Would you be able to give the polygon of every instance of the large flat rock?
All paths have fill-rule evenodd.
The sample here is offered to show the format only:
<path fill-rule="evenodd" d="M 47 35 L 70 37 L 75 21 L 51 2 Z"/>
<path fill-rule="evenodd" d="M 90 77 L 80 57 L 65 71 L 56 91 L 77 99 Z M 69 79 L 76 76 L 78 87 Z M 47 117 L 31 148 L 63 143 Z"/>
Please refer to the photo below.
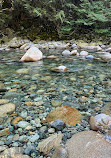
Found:
<path fill-rule="evenodd" d="M 71 125 L 75 125 L 81 122 L 81 115 L 78 110 L 72 107 L 66 106 L 61 106 L 63 107 L 58 107 L 54 110 L 50 112 L 48 116 L 46 118 L 46 122 L 52 123 L 50 122 L 57 120 L 58 120 L 58 119 L 63 121 L 65 123 Z"/>
<path fill-rule="evenodd" d="M 96 132 L 92 131 L 83 131 L 85 132 L 80 132 L 72 136 L 73 137 L 69 140 L 68 140 L 66 144 L 69 155 L 69 158 L 111 158 L 111 144 L 108 142 Z"/>
<path fill-rule="evenodd" d="M 15 104 L 9 103 L 5 104 L 0 106 L 0 117 L 4 117 L 6 114 L 13 113 L 14 112 L 16 107 L 15 108 Z"/>

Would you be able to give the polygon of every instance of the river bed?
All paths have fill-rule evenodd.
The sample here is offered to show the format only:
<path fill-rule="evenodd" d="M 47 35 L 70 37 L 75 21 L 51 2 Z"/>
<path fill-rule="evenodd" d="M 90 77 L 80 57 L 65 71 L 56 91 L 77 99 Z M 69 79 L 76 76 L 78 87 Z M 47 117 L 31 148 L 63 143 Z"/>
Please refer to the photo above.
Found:
<path fill-rule="evenodd" d="M 50 59 L 44 58 L 43 60 L 36 62 L 28 62 L 24 63 L 19 61 L 25 52 L 21 51 L 14 51 L 14 50 L 7 52 L 0 52 L 0 84 L 4 85 L 0 90 L 0 99 L 8 99 L 12 103 L 16 104 L 16 109 L 15 113 L 20 116 L 27 115 L 23 118 L 28 121 L 34 120 L 35 118 L 44 119 L 50 111 L 54 110 L 57 106 L 58 101 L 62 106 L 68 106 L 76 108 L 82 115 L 82 120 L 80 125 L 76 125 L 77 127 L 73 129 L 73 133 L 90 129 L 88 122 L 89 117 L 100 113 L 105 105 L 109 102 L 111 102 L 111 68 L 111 63 L 105 63 L 93 60 L 87 60 L 82 58 L 78 58 L 73 56 L 67 57 L 69 56 L 63 57 L 61 53 L 63 50 L 56 50 L 51 49 L 47 50 L 42 50 L 44 55 L 44 56 L 55 55 L 59 57 L 55 59 Z M 62 65 L 68 67 L 68 72 L 62 73 L 52 72 L 50 68 L 56 67 Z M 1 122 L 1 130 L 5 127 L 10 127 L 14 128 L 10 122 L 10 121 L 6 122 L 9 116 L 6 116 Z M 24 146 L 26 149 L 26 144 L 15 141 L 10 142 L 10 146 Z M 26 103 L 29 102 L 38 102 L 38 106 L 27 106 Z M 20 136 L 24 134 L 24 130 L 15 128 L 14 131 L 17 135 L 19 129 Z M 5 143 L 7 141 L 7 137 L 3 137 L 1 140 Z M 38 141 L 33 142 L 34 146 L 38 146 Z M 55 101 L 55 105 L 50 102 L 53 100 Z M 31 144 L 30 140 L 28 143 Z"/>

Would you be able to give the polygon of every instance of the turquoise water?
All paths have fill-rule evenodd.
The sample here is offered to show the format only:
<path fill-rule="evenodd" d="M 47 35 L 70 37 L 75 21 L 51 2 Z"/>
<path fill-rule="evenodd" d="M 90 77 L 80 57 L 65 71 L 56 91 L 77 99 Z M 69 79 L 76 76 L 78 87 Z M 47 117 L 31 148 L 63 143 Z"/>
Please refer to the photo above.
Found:
<path fill-rule="evenodd" d="M 105 81 L 111 82 L 111 74 L 110 63 L 106 64 L 101 62 L 87 60 L 74 57 L 63 57 L 61 54 L 62 50 L 44 50 L 43 53 L 45 56 L 52 55 L 56 55 L 59 57 L 55 59 L 44 59 L 40 61 L 36 62 L 21 63 L 19 60 L 25 52 L 16 51 L 4 52 L 0 52 L 0 83 L 3 83 L 5 88 L 5 92 L 1 90 L 0 94 L 0 98 L 8 99 L 16 104 L 20 108 L 24 107 L 25 102 L 28 101 L 30 102 L 42 100 L 44 102 L 43 106 L 50 111 L 52 108 L 50 101 L 53 99 L 62 102 L 63 105 L 71 106 L 76 108 L 82 112 L 90 112 L 91 114 L 96 113 L 100 113 L 102 108 L 107 102 L 111 101 L 110 95 L 111 93 L 111 88 L 110 83 L 107 87 L 100 82 Z M 65 73 L 61 73 L 51 72 L 51 68 L 59 66 L 59 65 L 63 65 L 67 67 L 69 71 Z M 16 71 L 24 68 L 28 69 L 28 72 L 25 74 L 18 74 Z M 100 110 L 94 110 L 97 106 Z"/>

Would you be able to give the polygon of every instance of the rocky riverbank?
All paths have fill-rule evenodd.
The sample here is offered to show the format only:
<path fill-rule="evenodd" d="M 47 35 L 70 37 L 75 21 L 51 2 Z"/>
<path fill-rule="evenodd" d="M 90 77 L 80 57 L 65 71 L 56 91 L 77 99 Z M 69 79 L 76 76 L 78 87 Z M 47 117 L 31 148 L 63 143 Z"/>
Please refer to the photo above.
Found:
<path fill-rule="evenodd" d="M 32 42 L 28 40 L 23 40 L 20 38 L 14 37 L 12 40 L 5 44 L 1 44 L 0 47 L 0 51 L 9 51 L 13 49 L 18 50 L 25 51 L 32 47 L 35 47 L 42 50 L 44 49 L 45 50 L 53 49 L 64 50 L 62 54 L 64 56 L 78 56 L 83 57 L 88 56 L 85 58 L 89 59 L 93 59 L 94 57 L 90 55 L 89 57 L 88 54 L 90 53 L 94 53 L 95 51 L 97 55 L 98 54 L 100 58 L 96 59 L 98 60 L 102 60 L 104 61 L 111 58 L 110 51 L 111 53 L 111 44 L 107 45 L 108 44 L 102 44 L 102 42 L 94 43 L 87 43 L 81 40 L 75 41 L 72 40 L 67 42 L 65 41 L 57 41 L 59 42 L 51 41 L 52 42 L 40 41 L 38 42 L 34 41 Z"/>

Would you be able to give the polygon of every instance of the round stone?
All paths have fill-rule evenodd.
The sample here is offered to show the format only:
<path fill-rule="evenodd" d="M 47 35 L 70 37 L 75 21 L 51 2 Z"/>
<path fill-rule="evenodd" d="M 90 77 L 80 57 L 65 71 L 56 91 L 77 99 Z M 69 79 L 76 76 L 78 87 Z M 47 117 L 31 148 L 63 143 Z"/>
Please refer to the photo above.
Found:
<path fill-rule="evenodd" d="M 63 56 L 70 56 L 71 54 L 72 53 L 68 50 L 64 50 L 62 53 Z"/>
<path fill-rule="evenodd" d="M 49 123 L 53 121 L 58 120 L 58 119 L 63 121 L 65 123 L 71 125 L 75 125 L 81 122 L 81 113 L 80 115 L 79 111 L 72 107 L 66 106 L 61 106 L 63 107 L 58 107 L 54 110 L 50 112 L 47 116 L 45 121 L 42 122 L 48 122 Z"/>
<path fill-rule="evenodd" d="M 57 130 L 62 131 L 60 130 L 64 130 L 62 129 L 65 128 L 65 123 L 64 122 L 60 120 L 57 120 L 53 122 L 52 121 L 51 126 Z"/>
<path fill-rule="evenodd" d="M 94 59 L 94 56 L 93 55 L 89 55 L 84 58 L 92 60 Z"/>
<path fill-rule="evenodd" d="M 22 111 L 20 115 L 22 118 L 26 118 L 27 116 L 27 111 Z"/>
<path fill-rule="evenodd" d="M 92 131 L 83 131 L 85 132 L 80 132 L 76 134 L 73 135 L 71 139 L 69 139 L 66 143 L 66 145 L 69 155 L 70 158 L 110 158 L 111 156 L 111 144 L 108 142 L 103 138 L 96 132 Z"/>
<path fill-rule="evenodd" d="M 80 54 L 80 56 L 88 56 L 88 52 L 86 51 L 81 51 Z"/>
<path fill-rule="evenodd" d="M 35 135 L 31 136 L 30 140 L 29 138 L 30 142 L 32 142 L 33 143 L 39 139 L 39 135 L 36 133 Z"/>
<path fill-rule="evenodd" d="M 55 133 L 55 129 L 53 128 L 49 128 L 48 131 L 49 134 L 54 133 Z"/>
<path fill-rule="evenodd" d="M 25 121 L 21 121 L 18 123 L 18 127 L 23 128 L 25 128 L 31 124 Z"/>

